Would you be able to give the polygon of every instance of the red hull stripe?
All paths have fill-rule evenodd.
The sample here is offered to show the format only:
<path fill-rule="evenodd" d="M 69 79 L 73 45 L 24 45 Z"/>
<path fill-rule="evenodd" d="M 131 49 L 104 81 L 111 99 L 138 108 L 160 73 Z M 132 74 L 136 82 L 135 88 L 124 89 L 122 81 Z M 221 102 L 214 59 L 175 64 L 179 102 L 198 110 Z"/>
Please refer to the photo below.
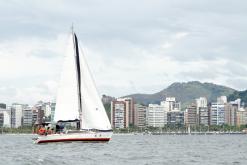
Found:
<path fill-rule="evenodd" d="M 110 140 L 110 138 L 72 138 L 68 139 L 59 139 L 45 140 L 41 140 L 36 143 L 42 143 L 57 142 L 69 142 L 76 141 L 91 142 L 106 142 Z"/>

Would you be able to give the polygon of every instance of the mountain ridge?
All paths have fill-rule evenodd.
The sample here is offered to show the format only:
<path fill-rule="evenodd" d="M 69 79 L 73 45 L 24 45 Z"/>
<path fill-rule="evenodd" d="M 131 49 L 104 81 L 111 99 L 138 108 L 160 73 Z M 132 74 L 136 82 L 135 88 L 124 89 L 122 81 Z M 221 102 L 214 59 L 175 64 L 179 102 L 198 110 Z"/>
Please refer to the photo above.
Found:
<path fill-rule="evenodd" d="M 206 82 L 202 83 L 198 81 L 190 81 L 188 82 L 177 82 L 173 83 L 166 88 L 158 92 L 151 94 L 140 94 L 142 93 L 133 94 L 125 96 L 123 97 L 130 97 L 134 98 L 135 102 L 138 103 L 144 104 L 146 105 L 152 103 L 158 103 L 163 100 L 167 97 L 176 97 L 176 100 L 181 102 L 182 103 L 182 107 L 185 107 L 191 103 L 197 98 L 201 97 L 205 97 L 207 98 L 209 102 L 216 101 L 217 97 L 223 95 L 228 96 L 234 93 L 238 92 L 238 91 L 232 88 L 221 85 L 219 85 L 212 83 Z"/>

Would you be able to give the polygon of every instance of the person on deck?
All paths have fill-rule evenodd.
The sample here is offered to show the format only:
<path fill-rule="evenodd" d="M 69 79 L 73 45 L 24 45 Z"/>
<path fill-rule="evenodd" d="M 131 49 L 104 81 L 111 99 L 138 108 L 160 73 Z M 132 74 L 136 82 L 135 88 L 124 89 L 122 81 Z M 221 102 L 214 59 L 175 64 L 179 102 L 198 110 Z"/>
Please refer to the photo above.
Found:
<path fill-rule="evenodd" d="M 45 135 L 46 131 L 44 127 L 42 125 L 38 131 L 38 134 L 41 135 Z"/>

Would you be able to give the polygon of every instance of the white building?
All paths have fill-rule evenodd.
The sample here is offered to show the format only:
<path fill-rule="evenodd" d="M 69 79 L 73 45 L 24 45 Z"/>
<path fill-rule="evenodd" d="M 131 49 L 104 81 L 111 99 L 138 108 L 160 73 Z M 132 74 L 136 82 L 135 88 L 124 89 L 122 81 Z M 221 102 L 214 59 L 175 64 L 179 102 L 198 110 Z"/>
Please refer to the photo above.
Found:
<path fill-rule="evenodd" d="M 17 128 L 22 126 L 22 122 L 23 110 L 24 105 L 15 103 L 13 105 L 12 103 L 11 114 L 11 127 Z"/>
<path fill-rule="evenodd" d="M 135 122 L 134 120 L 135 126 L 140 127 L 145 127 L 146 125 L 146 117 L 147 107 L 143 105 L 138 104 L 134 104 L 134 112 Z"/>
<path fill-rule="evenodd" d="M 201 107 L 207 107 L 207 98 L 205 97 L 199 97 L 201 98 L 197 98 L 196 101 L 196 105 L 198 109 Z"/>
<path fill-rule="evenodd" d="M 147 112 L 147 124 L 148 126 L 157 127 L 164 127 L 164 126 L 167 122 L 167 113 L 165 109 L 164 105 L 153 104 L 149 104 Z"/>
<path fill-rule="evenodd" d="M 197 98 L 196 101 L 196 106 L 199 107 L 207 107 L 207 98 L 205 97 L 199 97 L 201 98 Z"/>
<path fill-rule="evenodd" d="M 11 127 L 11 122 L 10 118 L 11 114 L 10 116 L 10 110 L 6 109 L 1 109 L 0 107 L 0 119 L 1 117 L 0 121 L 1 119 L 0 125 L 3 127 Z"/>
<path fill-rule="evenodd" d="M 213 103 L 211 104 L 210 113 L 210 125 L 221 125 L 225 123 L 225 105 L 221 103 Z"/>
<path fill-rule="evenodd" d="M 166 108 L 164 109 L 168 112 L 173 111 L 180 111 L 181 109 L 181 104 L 180 102 L 176 102 L 176 101 L 175 97 L 167 97 L 166 100 L 161 102 L 160 104 Z"/>
<path fill-rule="evenodd" d="M 217 97 L 217 103 L 224 104 L 228 103 L 227 102 L 227 97 L 225 96 L 219 96 L 221 97 Z"/>

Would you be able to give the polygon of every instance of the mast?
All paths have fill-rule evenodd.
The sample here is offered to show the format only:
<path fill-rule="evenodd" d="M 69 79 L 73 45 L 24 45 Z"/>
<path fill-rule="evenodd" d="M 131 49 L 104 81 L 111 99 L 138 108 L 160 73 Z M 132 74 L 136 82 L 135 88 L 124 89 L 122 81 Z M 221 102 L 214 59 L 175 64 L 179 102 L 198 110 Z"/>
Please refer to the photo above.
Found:
<path fill-rule="evenodd" d="M 81 128 L 81 122 L 82 116 L 81 118 L 82 112 L 82 107 L 81 90 L 81 75 L 80 60 L 79 53 L 78 40 L 76 35 L 74 31 L 73 30 L 73 24 L 72 27 L 72 34 L 73 38 L 74 50 L 75 61 L 76 67 L 77 83 L 78 100 L 78 110 L 79 114 L 80 126 L 79 128 Z"/>

